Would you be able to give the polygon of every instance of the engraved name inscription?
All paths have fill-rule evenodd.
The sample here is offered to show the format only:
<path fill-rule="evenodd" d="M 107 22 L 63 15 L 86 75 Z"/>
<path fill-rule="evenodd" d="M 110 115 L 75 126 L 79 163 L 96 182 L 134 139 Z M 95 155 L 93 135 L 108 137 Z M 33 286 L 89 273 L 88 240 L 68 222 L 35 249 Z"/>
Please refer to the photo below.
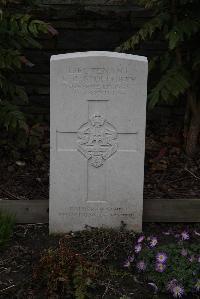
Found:
<path fill-rule="evenodd" d="M 69 88 L 73 90 L 73 92 L 77 93 L 81 92 L 82 94 L 99 95 L 111 95 L 122 94 L 120 95 L 126 94 L 127 90 L 130 86 L 134 84 L 135 78 L 133 74 L 129 72 L 128 67 L 119 65 L 115 67 L 95 67 L 91 68 L 85 67 L 66 67 L 66 73 L 63 77 L 63 83 Z"/>
<path fill-rule="evenodd" d="M 103 165 L 105 160 L 112 156 L 117 150 L 117 132 L 113 125 L 107 122 L 102 116 L 98 114 L 94 114 L 89 120 L 89 121 L 81 126 L 77 133 L 78 141 L 77 139 L 78 145 L 77 149 L 89 160 L 91 165 L 97 168 Z"/>

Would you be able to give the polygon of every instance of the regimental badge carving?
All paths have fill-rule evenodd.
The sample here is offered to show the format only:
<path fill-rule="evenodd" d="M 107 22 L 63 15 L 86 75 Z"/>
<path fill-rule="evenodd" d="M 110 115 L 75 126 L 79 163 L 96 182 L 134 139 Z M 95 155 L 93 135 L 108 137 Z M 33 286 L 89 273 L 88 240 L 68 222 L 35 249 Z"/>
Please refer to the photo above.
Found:
<path fill-rule="evenodd" d="M 113 125 L 112 125 L 99 114 L 95 114 L 89 118 L 89 121 L 81 126 L 77 133 L 78 138 L 77 143 L 78 141 L 78 150 L 89 160 L 91 165 L 97 168 L 103 165 L 106 160 L 114 154 L 117 150 L 117 132 Z"/>

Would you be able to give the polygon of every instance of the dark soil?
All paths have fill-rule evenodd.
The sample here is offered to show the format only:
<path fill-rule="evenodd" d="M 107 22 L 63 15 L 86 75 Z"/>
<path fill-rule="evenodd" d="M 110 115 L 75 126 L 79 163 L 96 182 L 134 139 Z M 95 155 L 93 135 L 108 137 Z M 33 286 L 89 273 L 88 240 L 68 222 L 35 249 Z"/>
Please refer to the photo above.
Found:
<path fill-rule="evenodd" d="M 44 224 L 34 224 L 30 225 L 16 225 L 11 238 L 6 247 L 0 250 L 0 298 L 3 299 L 66 299 L 71 297 L 54 296 L 50 296 L 46 294 L 47 289 L 38 285 L 38 282 L 33 279 L 33 273 L 38 265 L 42 253 L 45 249 L 54 248 L 58 246 L 61 237 L 57 236 L 49 236 L 48 231 L 48 226 Z M 92 261 L 99 262 L 117 264 L 123 271 L 122 263 L 129 253 L 133 248 L 134 233 L 124 230 L 115 232 L 109 231 L 99 231 L 89 228 L 87 231 L 74 233 L 62 236 L 70 247 Z M 162 232 L 166 232 L 171 227 L 167 224 L 149 224 L 144 226 L 144 234 L 151 234 L 155 235 L 159 238 L 163 238 Z M 146 299 L 153 298 L 152 290 L 147 289 L 133 281 L 131 283 L 132 292 L 136 292 L 136 296 L 132 295 L 131 298 L 138 299 Z M 96 295 L 90 299 L 104 298 L 105 299 L 120 299 L 120 291 L 124 290 L 125 286 L 125 282 L 121 285 L 115 284 L 115 282 L 108 283 L 115 288 L 118 295 L 112 297 L 108 296 L 100 297 Z M 199 231 L 200 224 L 186 225 L 177 224 L 173 226 L 173 230 L 182 231 L 186 229 L 192 231 Z M 105 280 L 103 287 L 105 292 L 108 281 Z M 166 299 L 170 297 L 156 297 L 159 299 Z M 143 296 L 140 297 L 142 291 Z"/>
<path fill-rule="evenodd" d="M 33 269 L 37 264 L 40 258 L 42 251 L 46 248 L 53 248 L 57 245 L 58 241 L 58 237 L 49 237 L 48 232 L 48 226 L 44 224 L 30 224 L 26 225 L 16 225 L 14 232 L 11 239 L 7 245 L 5 249 L 0 249 L 0 298 L 4 299 L 19 298 L 46 298 L 44 297 L 34 297 L 32 287 L 32 279 Z"/>
<path fill-rule="evenodd" d="M 149 199 L 156 199 L 175 198 L 183 199 L 200 198 L 200 150 L 192 160 L 186 157 L 184 150 L 184 140 L 181 128 L 178 124 L 170 123 L 166 123 L 162 125 L 152 123 L 147 126 L 146 143 L 145 165 L 144 188 L 144 198 Z"/>
<path fill-rule="evenodd" d="M 152 122 L 147 125 L 146 142 L 145 167 L 144 196 L 145 199 L 187 198 L 200 198 L 200 151 L 193 160 L 186 158 L 183 147 L 184 142 L 182 130 L 179 124 L 163 122 L 159 123 Z M 27 200 L 48 199 L 49 195 L 49 153 L 48 138 L 45 138 L 44 144 L 28 153 L 26 152 L 18 159 L 4 159 L 1 161 L 0 178 L 0 199 L 23 199 Z"/>

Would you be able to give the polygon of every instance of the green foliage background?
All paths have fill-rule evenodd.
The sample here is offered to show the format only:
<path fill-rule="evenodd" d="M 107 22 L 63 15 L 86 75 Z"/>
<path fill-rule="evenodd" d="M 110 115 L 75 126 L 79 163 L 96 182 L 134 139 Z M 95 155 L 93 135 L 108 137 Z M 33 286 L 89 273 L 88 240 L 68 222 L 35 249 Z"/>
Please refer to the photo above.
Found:
<path fill-rule="evenodd" d="M 19 108 L 22 104 L 28 102 L 28 97 L 24 87 L 17 84 L 18 73 L 22 68 L 23 66 L 30 67 L 34 65 L 24 56 L 24 50 L 27 48 L 40 48 L 41 46 L 37 39 L 40 35 L 48 32 L 50 25 L 42 21 L 33 18 L 28 12 L 35 3 L 31 1 L 0 0 L 0 117 L 1 139 L 0 143 L 2 147 L 6 149 L 14 147 L 14 144 L 18 145 L 26 143 L 29 131 L 29 128 L 25 114 Z M 25 11 L 22 13 L 16 13 L 16 11 Z"/>
<path fill-rule="evenodd" d="M 186 101 L 185 125 L 186 149 L 187 153 L 191 155 L 195 153 L 200 129 L 200 99 L 199 94 L 200 90 L 199 86 L 200 68 L 200 0 L 138 0 L 135 2 L 147 9 L 151 9 L 153 13 L 153 17 L 149 21 L 145 23 L 139 31 L 117 48 L 118 51 L 131 51 L 136 49 L 139 45 L 148 40 L 155 41 L 163 41 L 165 48 L 160 55 L 155 56 L 150 59 L 149 70 L 150 77 L 149 84 L 149 107 L 152 108 L 157 104 L 162 102 L 173 103 L 178 100 L 182 101 L 184 106 Z"/>
<path fill-rule="evenodd" d="M 153 57 L 150 61 L 149 72 L 156 72 L 156 77 L 161 79 L 155 81 L 150 88 L 149 99 L 149 104 L 152 109 L 157 103 L 162 101 L 170 103 L 186 92 L 190 87 L 194 89 L 195 92 L 199 91 L 198 80 L 199 76 L 200 56 L 200 47 L 198 43 L 200 30 L 200 2 L 196 0 L 165 0 L 161 1 L 157 0 L 137 0 L 138 4 L 142 5 L 148 9 L 153 9 L 154 15 L 151 20 L 144 24 L 144 26 L 134 35 L 119 47 L 118 50 L 125 51 L 132 49 L 134 50 L 141 42 L 148 40 L 162 40 L 165 44 L 166 47 L 164 53 L 158 56 Z"/>

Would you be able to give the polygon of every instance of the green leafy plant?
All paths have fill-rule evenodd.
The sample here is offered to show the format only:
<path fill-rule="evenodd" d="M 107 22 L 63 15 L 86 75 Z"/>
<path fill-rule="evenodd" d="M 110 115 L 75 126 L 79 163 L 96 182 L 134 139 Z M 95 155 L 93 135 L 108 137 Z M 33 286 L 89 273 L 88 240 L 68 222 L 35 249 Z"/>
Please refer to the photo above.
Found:
<path fill-rule="evenodd" d="M 44 253 L 41 258 L 39 264 L 34 272 L 34 277 L 40 284 L 42 283 L 47 290 L 49 295 L 55 294 L 70 295 L 74 297 L 72 298 L 83 299 L 90 298 L 89 293 L 89 288 L 91 284 L 93 279 L 95 278 L 97 269 L 95 264 L 88 261 L 80 254 L 76 252 L 69 247 L 64 240 L 61 240 L 59 246 L 55 250 L 51 249 Z"/>
<path fill-rule="evenodd" d="M 1 131 L 8 132 L 7 137 L 21 133 L 20 140 L 22 137 L 21 131 L 25 132 L 23 135 L 24 139 L 28 135 L 29 130 L 25 114 L 20 110 L 19 105 L 28 102 L 28 97 L 25 88 L 17 83 L 18 74 L 24 65 L 26 67 L 31 67 L 34 65 L 25 57 L 24 52 L 26 48 L 40 48 L 41 46 L 37 39 L 41 34 L 48 33 L 52 35 L 57 34 L 56 30 L 46 23 L 42 21 L 35 19 L 27 12 L 33 5 L 33 1 L 13 0 L 0 0 L 0 41 L 1 39 L 0 48 L 0 125 Z"/>
<path fill-rule="evenodd" d="M 150 75 L 149 102 L 149 107 L 152 108 L 157 104 L 161 102 L 173 103 L 174 101 L 179 100 L 186 102 L 185 119 L 185 127 L 184 134 L 186 142 L 186 151 L 189 156 L 194 155 L 197 150 L 200 127 L 200 99 L 199 95 L 200 57 L 200 48 L 199 44 L 200 30 L 200 2 L 197 0 L 137 0 L 136 2 L 144 7 L 153 11 L 153 16 L 148 22 L 144 24 L 140 30 L 121 45 L 117 50 L 122 51 L 134 50 L 142 43 L 149 40 L 154 41 L 160 40 L 164 43 L 165 48 L 160 55 L 155 56 L 150 59 L 149 70 Z"/>
<path fill-rule="evenodd" d="M 10 215 L 6 213 L 4 213 L 0 211 L 0 248 L 2 248 L 6 243 L 9 239 L 12 232 L 13 227 L 15 222 L 14 216 Z"/>

